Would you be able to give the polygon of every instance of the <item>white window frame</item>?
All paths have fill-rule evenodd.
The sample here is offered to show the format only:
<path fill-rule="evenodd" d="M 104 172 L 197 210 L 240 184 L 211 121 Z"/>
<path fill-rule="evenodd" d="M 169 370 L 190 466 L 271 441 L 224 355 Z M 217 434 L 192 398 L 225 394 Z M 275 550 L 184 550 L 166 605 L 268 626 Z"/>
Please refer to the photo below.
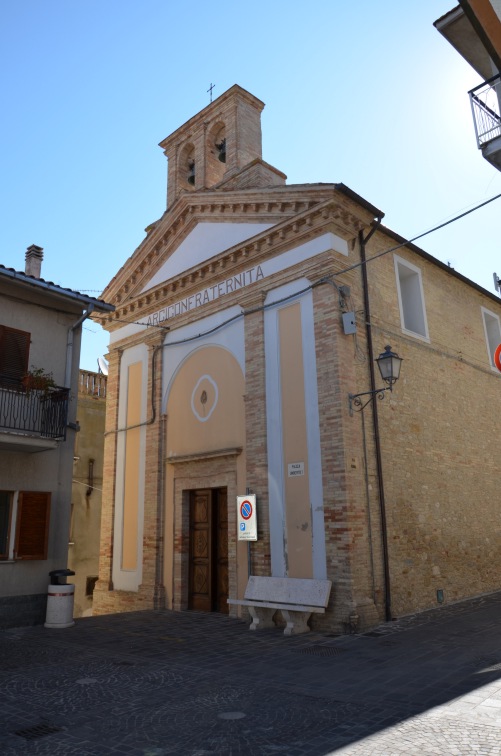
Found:
<path fill-rule="evenodd" d="M 427 320 L 425 300 L 422 279 L 422 274 L 419 268 L 398 255 L 394 255 L 394 263 L 402 332 L 427 342 L 430 342 Z M 414 288 L 413 294 L 416 300 L 413 304 L 409 304 L 404 301 L 405 297 L 401 283 L 401 268 L 407 269 L 407 276 L 412 276 L 417 283 L 417 290 Z M 409 306 L 418 307 L 421 309 L 417 314 L 418 319 L 421 319 L 423 324 L 423 332 L 409 328 L 406 322 L 405 312 Z"/>
<path fill-rule="evenodd" d="M 501 322 L 499 316 L 495 313 L 482 306 L 481 308 L 483 325 L 487 351 L 490 366 L 492 370 L 501 375 L 494 363 L 494 353 L 496 348 L 501 342 Z M 495 333 L 496 329 L 497 324 L 497 333 Z"/>

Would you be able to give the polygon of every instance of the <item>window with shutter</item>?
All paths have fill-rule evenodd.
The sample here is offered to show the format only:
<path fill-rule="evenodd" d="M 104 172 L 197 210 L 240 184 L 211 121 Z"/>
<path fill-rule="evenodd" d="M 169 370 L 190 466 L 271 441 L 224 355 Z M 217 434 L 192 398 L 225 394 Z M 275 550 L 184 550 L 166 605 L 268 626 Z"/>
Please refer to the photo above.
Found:
<path fill-rule="evenodd" d="M 0 325 L 0 385 L 5 386 L 15 386 L 19 385 L 23 376 L 28 371 L 29 353 L 31 337 L 30 333 Z"/>
<path fill-rule="evenodd" d="M 18 504 L 15 551 L 14 555 L 16 559 L 34 559 L 43 560 L 47 558 L 50 506 L 51 494 L 46 492 L 25 492 L 19 492 Z"/>
<path fill-rule="evenodd" d="M 6 491 L 0 491 L 0 559 L 7 559 L 9 555 L 9 538 L 11 525 L 12 509 L 12 492 Z"/>

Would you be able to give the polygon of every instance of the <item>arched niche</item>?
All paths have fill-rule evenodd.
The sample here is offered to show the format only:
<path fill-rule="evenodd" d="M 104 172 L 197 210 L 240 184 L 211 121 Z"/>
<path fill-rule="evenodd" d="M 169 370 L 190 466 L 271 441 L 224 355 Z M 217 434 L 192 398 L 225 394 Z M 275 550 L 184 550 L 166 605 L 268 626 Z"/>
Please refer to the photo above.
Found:
<path fill-rule="evenodd" d="M 245 411 L 244 406 L 245 380 L 239 364 L 234 355 L 225 348 L 215 345 L 207 345 L 193 352 L 183 360 L 172 379 L 168 391 L 166 409 L 168 419 L 167 442 L 167 456 L 181 456 L 233 447 L 240 447 L 244 446 L 245 430 Z"/>

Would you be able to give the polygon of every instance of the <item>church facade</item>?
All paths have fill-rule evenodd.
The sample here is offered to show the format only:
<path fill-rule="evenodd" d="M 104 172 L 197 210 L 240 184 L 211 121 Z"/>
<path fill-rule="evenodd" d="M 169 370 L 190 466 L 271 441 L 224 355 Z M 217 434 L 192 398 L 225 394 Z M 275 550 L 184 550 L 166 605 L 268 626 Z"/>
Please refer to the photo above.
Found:
<path fill-rule="evenodd" d="M 367 628 L 384 620 L 500 588 L 501 532 L 496 502 L 499 432 L 495 422 L 501 375 L 494 364 L 494 350 L 501 341 L 500 300 L 383 226 L 383 213 L 343 184 L 286 185 L 286 176 L 261 158 L 261 101 L 235 84 L 161 143 L 168 160 L 167 209 L 102 294 L 117 310 L 101 321 L 110 334 L 100 567 L 94 594 L 94 613 L 164 608 L 228 612 L 227 598 L 242 598 L 249 574 L 327 579 L 333 584 L 328 611 L 312 620 L 316 628 L 340 632 Z M 388 343 L 403 360 L 401 377 L 380 403 L 376 391 L 381 387 L 374 361 Z M 258 539 L 250 543 L 237 539 L 237 495 L 256 495 Z M 369 400 L 363 410 L 349 396 L 361 393 Z"/>

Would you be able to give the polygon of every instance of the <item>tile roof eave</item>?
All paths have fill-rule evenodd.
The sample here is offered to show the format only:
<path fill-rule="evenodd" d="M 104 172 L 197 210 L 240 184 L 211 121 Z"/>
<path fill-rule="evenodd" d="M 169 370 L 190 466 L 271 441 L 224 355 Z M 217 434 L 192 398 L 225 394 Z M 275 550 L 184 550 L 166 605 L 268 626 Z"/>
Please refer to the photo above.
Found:
<path fill-rule="evenodd" d="M 13 280 L 22 285 L 26 286 L 30 286 L 45 292 L 77 302 L 83 305 L 92 305 L 94 310 L 99 310 L 103 312 L 113 312 L 116 307 L 102 300 L 92 297 L 86 295 L 76 291 L 58 286 L 52 282 L 48 282 L 43 279 L 39 279 L 11 268 L 0 265 L 0 278 Z"/>

